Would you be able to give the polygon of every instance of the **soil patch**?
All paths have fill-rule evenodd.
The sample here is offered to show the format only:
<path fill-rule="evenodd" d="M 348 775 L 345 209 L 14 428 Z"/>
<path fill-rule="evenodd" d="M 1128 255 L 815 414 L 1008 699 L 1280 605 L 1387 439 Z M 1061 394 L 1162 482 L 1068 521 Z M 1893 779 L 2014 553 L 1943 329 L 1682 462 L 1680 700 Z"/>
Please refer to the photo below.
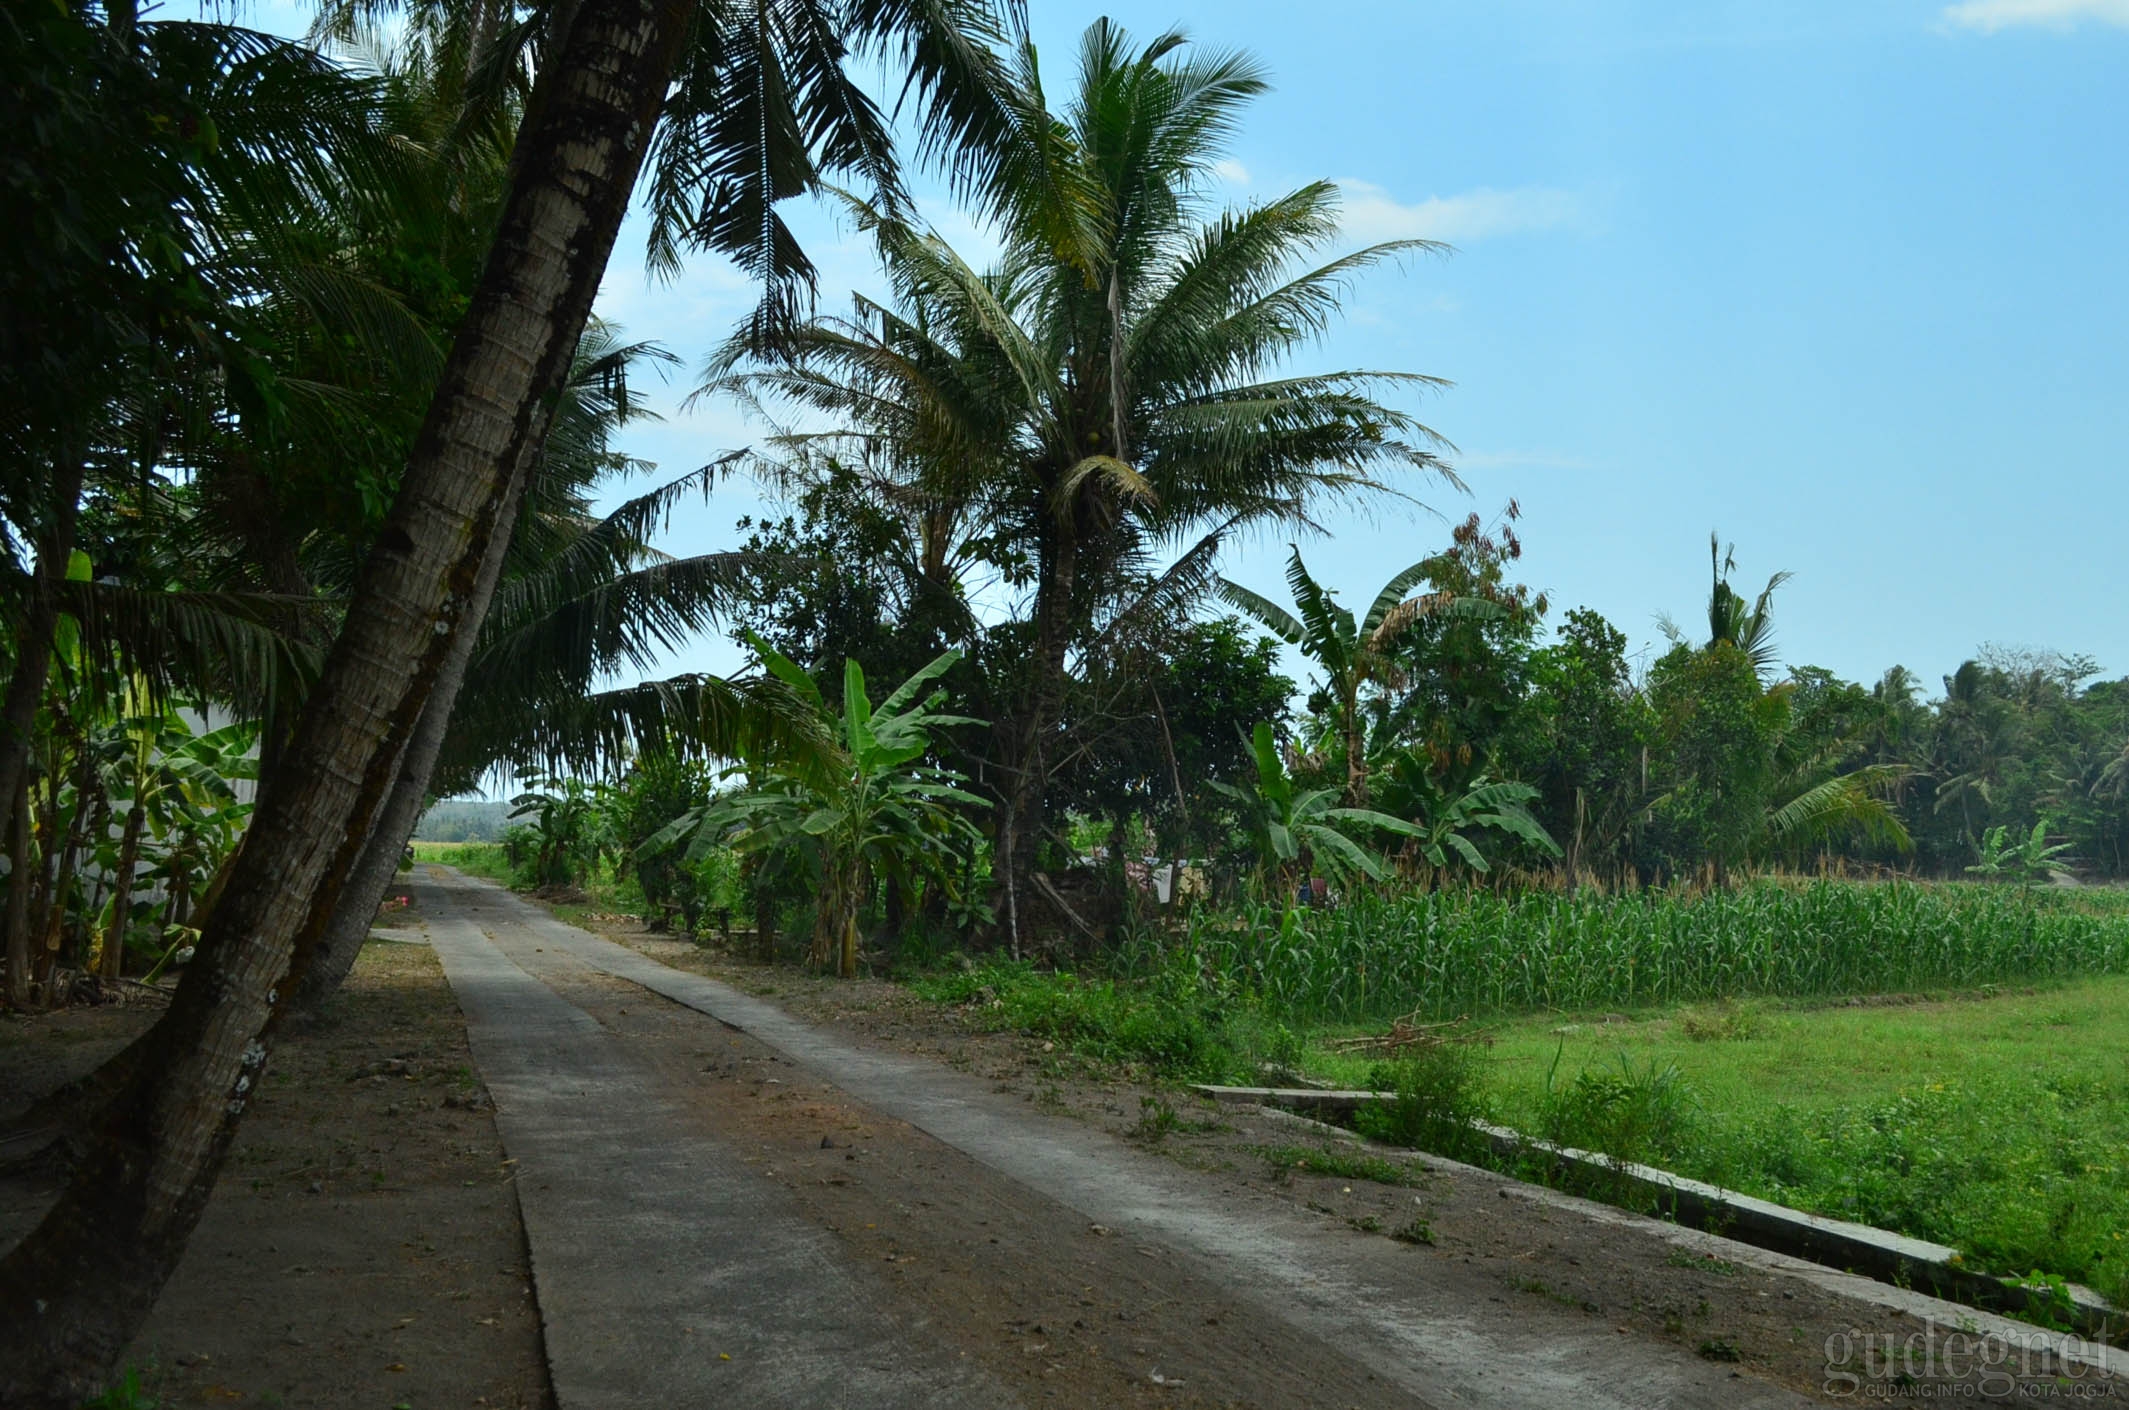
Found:
<path fill-rule="evenodd" d="M 372 942 L 319 1025 L 280 1042 L 187 1254 L 129 1356 L 149 1394 L 163 1404 L 289 1405 L 335 1410 L 448 1407 L 542 1410 L 551 1406 L 511 1173 L 466 1047 L 463 1022 L 433 953 L 424 945 Z M 153 1010 L 130 1006 L 70 1011 L 0 1023 L 0 1092 L 13 1108 L 94 1066 L 154 1019 Z M 0 1180 L 0 1248 L 31 1228 L 56 1191 L 49 1182 Z"/>

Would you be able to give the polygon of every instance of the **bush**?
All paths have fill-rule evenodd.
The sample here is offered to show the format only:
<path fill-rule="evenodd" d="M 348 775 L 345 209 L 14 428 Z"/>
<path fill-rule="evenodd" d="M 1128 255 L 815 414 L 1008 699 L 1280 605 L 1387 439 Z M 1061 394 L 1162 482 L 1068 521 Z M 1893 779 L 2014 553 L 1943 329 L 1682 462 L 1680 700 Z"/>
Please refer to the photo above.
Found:
<path fill-rule="evenodd" d="M 1540 1125 L 1546 1139 L 1556 1145 L 1600 1153 L 1617 1161 L 1663 1165 L 1685 1152 L 1694 1133 L 1694 1097 L 1676 1065 L 1653 1063 L 1638 1071 L 1621 1052 L 1617 1072 L 1586 1068 L 1564 1087 L 1555 1086 L 1557 1067 L 1549 1074 L 1540 1106 Z"/>
<path fill-rule="evenodd" d="M 1450 1042 L 1415 1050 L 1399 1061 L 1378 1064 L 1369 1071 L 1368 1084 L 1373 1090 L 1395 1092 L 1395 1100 L 1387 1105 L 1364 1106 L 1356 1113 L 1355 1128 L 1373 1139 L 1421 1149 L 1455 1159 L 1480 1160 L 1488 1151 L 1486 1138 L 1472 1124 L 1487 1117 L 1480 1057 L 1474 1044 Z"/>

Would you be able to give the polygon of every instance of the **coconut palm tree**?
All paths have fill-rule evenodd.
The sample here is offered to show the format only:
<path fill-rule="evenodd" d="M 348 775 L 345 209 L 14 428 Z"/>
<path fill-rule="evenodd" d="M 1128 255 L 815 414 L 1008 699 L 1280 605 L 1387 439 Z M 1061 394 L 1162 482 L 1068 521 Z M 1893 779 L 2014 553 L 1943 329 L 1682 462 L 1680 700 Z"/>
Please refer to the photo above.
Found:
<path fill-rule="evenodd" d="M 1302 259 L 1336 240 L 1338 195 L 1324 182 L 1244 210 L 1210 211 L 1202 191 L 1243 107 L 1266 87 L 1257 64 L 1236 53 L 1191 54 L 1173 32 L 1140 47 L 1106 19 L 1084 31 L 1072 95 L 1059 111 L 1049 107 L 1032 43 L 1021 41 L 999 103 L 1009 129 L 971 195 L 1001 233 L 1004 250 L 992 269 L 975 270 L 942 240 L 889 212 L 854 203 L 859 224 L 876 238 L 894 296 L 884 304 L 860 299 L 847 317 L 815 320 L 778 342 L 786 362 L 712 385 L 794 402 L 835 422 L 829 437 L 891 451 L 913 483 L 982 517 L 1028 568 L 1032 646 L 1017 698 L 998 729 L 1000 914 L 1017 937 L 1019 902 L 1041 830 L 1046 784 L 1072 656 L 1131 628 L 1133 599 L 1162 616 L 1209 588 L 1220 540 L 1243 526 L 1306 526 L 1327 501 L 1399 488 L 1394 474 L 1448 478 L 1427 428 L 1382 398 L 1438 385 L 1417 374 L 1352 372 L 1279 376 L 1282 361 L 1331 326 L 1345 285 L 1370 265 L 1431 246 L 1414 240 L 1373 246 L 1308 268 Z M 1125 595 L 1151 578 L 1154 592 Z"/>
<path fill-rule="evenodd" d="M 370 832 L 409 737 L 441 679 L 462 671 L 502 569 L 506 543 L 641 167 L 655 142 L 672 191 L 686 195 L 684 234 L 709 246 L 736 249 L 786 299 L 808 271 L 772 205 L 816 181 L 821 165 L 880 170 L 888 157 L 877 113 L 843 71 L 849 44 L 886 52 L 909 73 L 925 129 L 943 143 L 981 128 L 992 107 L 982 42 L 955 0 L 798 0 L 753 6 L 668 0 L 580 0 L 534 16 L 555 19 L 522 127 L 488 253 L 337 639 L 176 997 L 145 1060 L 117 1095 L 78 1172 L 43 1221 L 0 1262 L 0 1402 L 28 1407 L 71 1407 L 91 1394 L 123 1351 L 182 1253 L 265 1058 L 264 1036 L 301 937 L 322 929 Z"/>
<path fill-rule="evenodd" d="M 1332 725 L 1340 732 L 1347 773 L 1343 802 L 1351 808 L 1366 805 L 1369 765 L 1365 718 L 1359 704 L 1366 688 L 1383 683 L 1393 670 L 1392 650 L 1400 634 L 1427 616 L 1497 616 L 1502 609 L 1487 600 L 1436 593 L 1407 595 L 1426 576 L 1430 562 L 1423 560 L 1397 572 L 1377 594 L 1364 616 L 1357 620 L 1308 571 L 1297 547 L 1290 547 L 1286 576 L 1298 615 L 1227 579 L 1220 579 L 1215 590 L 1224 599 L 1309 658 L 1321 673 L 1331 702 Z"/>
<path fill-rule="evenodd" d="M 1735 570 L 1734 544 L 1725 549 L 1716 533 L 1710 532 L 1711 587 L 1706 610 L 1708 635 L 1703 650 L 1725 642 L 1742 650 L 1763 682 L 1778 665 L 1771 621 L 1771 602 L 1774 593 L 1794 575 L 1786 570 L 1774 573 L 1750 604 L 1730 584 L 1729 577 Z M 1674 642 L 1685 640 L 1685 633 L 1666 615 L 1658 620 L 1667 636 Z"/>

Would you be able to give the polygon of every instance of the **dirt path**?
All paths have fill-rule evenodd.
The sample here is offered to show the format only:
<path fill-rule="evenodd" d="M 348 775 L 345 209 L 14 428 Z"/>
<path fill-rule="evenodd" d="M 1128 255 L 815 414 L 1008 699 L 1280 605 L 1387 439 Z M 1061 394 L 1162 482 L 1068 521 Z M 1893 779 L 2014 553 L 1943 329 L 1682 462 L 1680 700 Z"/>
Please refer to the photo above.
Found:
<path fill-rule="evenodd" d="M 509 963 L 599 1024 L 681 1121 L 663 1139 L 719 1142 L 780 1191 L 770 1228 L 806 1222 L 834 1240 L 828 1276 L 901 1325 L 906 1342 L 946 1347 L 1025 1403 L 1188 1405 L 1793 1405 L 1799 1396 L 1742 1366 L 1629 1334 L 1560 1296 L 1504 1300 L 1498 1277 L 1448 1253 L 1370 1235 L 1247 1185 L 1194 1172 L 924 1059 L 842 1040 L 705 978 L 674 970 L 572 927 L 493 887 L 447 882 L 421 894 L 430 920 L 462 918 L 487 936 L 488 964 Z M 548 1274 L 532 1170 L 520 1176 L 544 1306 Z M 573 1405 L 555 1314 L 548 1309 L 549 1345 L 564 1410 Z M 511 1085 L 497 1084 L 505 1136 L 515 1151 Z M 760 1199 L 734 1184 L 710 1198 Z M 789 1403 L 820 1403 L 831 1380 Z M 1546 1216 L 1514 1213 L 1534 1236 Z M 475 1053 L 487 1064 L 476 1001 Z M 780 1278 L 773 1250 L 760 1278 Z"/>

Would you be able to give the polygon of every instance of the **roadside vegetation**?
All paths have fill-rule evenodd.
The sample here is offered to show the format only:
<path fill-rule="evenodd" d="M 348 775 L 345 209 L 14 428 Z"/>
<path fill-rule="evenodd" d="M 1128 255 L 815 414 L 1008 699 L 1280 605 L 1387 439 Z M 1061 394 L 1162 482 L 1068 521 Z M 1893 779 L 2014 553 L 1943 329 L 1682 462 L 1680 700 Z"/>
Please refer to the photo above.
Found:
<path fill-rule="evenodd" d="M 1968 1247 L 1978 1263 L 2085 1277 L 2114 1288 L 2123 1076 L 2105 996 L 2129 969 L 2129 797 L 2129 683 L 2074 652 L 1985 646 L 1935 688 L 1898 665 L 1864 683 L 1786 657 L 1774 638 L 1783 573 L 1741 589 L 1735 554 L 1711 535 L 1707 597 L 1641 662 L 1618 626 L 1521 583 L 1520 506 L 1464 515 L 1388 581 L 1349 582 L 1312 543 L 1269 597 L 1222 576 L 1238 541 L 1306 537 L 1338 509 L 1466 493 L 1422 408 L 1446 385 L 1429 371 L 1319 368 L 1356 282 L 1445 251 L 1423 240 L 1351 247 L 1330 181 L 1227 206 L 1213 177 L 1269 78 L 1253 57 L 1096 21 L 1067 59 L 1041 59 L 1014 5 L 830 3 L 655 11 L 583 5 L 417 6 L 383 34 L 375 4 L 327 5 L 310 42 L 100 5 L 31 6 L 0 21 L 0 101 L 26 142 L 7 178 L 23 211 L 0 256 L 10 394 L 0 419 L 0 828 L 5 1006 L 27 1014 L 175 983 L 170 1020 L 82 1086 L 58 1212 L 0 1262 L 0 1401 L 69 1410 L 107 1380 L 211 1189 L 278 1017 L 325 1003 L 357 955 L 425 806 L 486 786 L 508 799 L 506 818 L 444 804 L 416 855 L 769 962 L 898 974 L 969 1020 L 1168 1079 L 1335 1072 L 1403 1091 L 1383 1134 L 1462 1151 L 1475 1111 Z M 633 190 L 649 204 L 653 265 L 728 256 L 761 284 L 762 303 L 717 349 L 693 394 L 755 414 L 761 435 L 675 474 L 620 453 L 642 376 L 682 361 L 588 314 Z M 877 261 L 878 296 L 825 301 L 777 203 L 806 192 L 834 201 Z M 1926 1009 L 1807 1007 L 1891 993 L 1965 997 L 1926 1008 L 1954 1035 L 2019 1002 L 2038 1037 L 1971 1040 L 1991 1062 L 1963 1065 L 1898 1026 Z M 672 507 L 744 473 L 773 506 L 711 546 L 664 542 Z M 1351 1042 L 1398 1019 L 1493 1033 L 1415 1063 L 1354 1072 Z M 621 684 L 710 629 L 747 647 L 746 670 Z M 921 208 L 894 153 L 901 135 L 959 205 Z M 893 69 L 901 134 L 853 74 Z M 976 225 L 996 254 L 976 261 L 940 233 Z M 1659 1036 L 1588 1050 L 1590 1026 Z"/>

